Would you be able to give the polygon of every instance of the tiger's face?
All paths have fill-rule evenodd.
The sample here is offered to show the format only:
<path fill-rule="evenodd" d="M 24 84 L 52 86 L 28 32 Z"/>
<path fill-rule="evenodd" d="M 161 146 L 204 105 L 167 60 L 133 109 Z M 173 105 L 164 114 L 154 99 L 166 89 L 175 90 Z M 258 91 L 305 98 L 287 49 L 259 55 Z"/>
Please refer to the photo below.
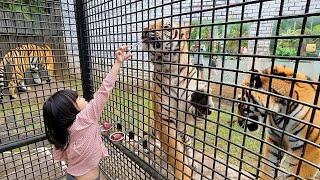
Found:
<path fill-rule="evenodd" d="M 245 78 L 242 84 L 244 86 L 253 88 L 259 90 L 257 91 L 246 89 L 242 89 L 242 92 L 238 96 L 238 100 L 243 102 L 238 103 L 237 111 L 238 115 L 242 116 L 244 118 L 238 117 L 238 122 L 241 127 L 244 128 L 246 127 L 249 131 L 254 131 L 258 130 L 258 121 L 262 122 L 269 112 L 261 107 L 267 107 L 267 101 L 268 103 L 268 109 L 278 112 L 282 111 L 284 106 L 283 101 L 279 100 L 277 97 L 269 95 L 258 91 L 268 91 L 268 87 L 269 79 L 266 77 L 260 77 L 260 75 L 250 75 L 249 77 Z M 268 100 L 268 95 L 269 97 L 269 103 Z"/>
<path fill-rule="evenodd" d="M 169 52 L 178 51 L 187 52 L 188 50 L 188 46 L 187 41 L 182 41 L 180 40 L 185 40 L 189 38 L 189 30 L 185 28 L 182 29 L 172 26 L 170 22 L 168 21 L 157 20 L 152 24 L 148 27 L 144 28 L 143 33 L 142 31 L 143 49 L 144 51 L 148 51 L 152 61 L 159 61 L 167 58 L 164 56 L 168 56 Z"/>
<path fill-rule="evenodd" d="M 251 105 L 243 103 L 239 103 L 238 106 L 238 112 L 237 110 L 238 115 L 242 116 L 243 117 L 248 118 L 248 120 L 240 117 L 238 117 L 238 122 L 241 127 L 244 128 L 246 127 L 249 131 L 256 131 L 258 128 L 258 121 L 263 121 L 263 117 L 265 116 L 265 113 L 262 108 L 260 113 L 260 111 L 258 107 L 255 106 L 259 105 L 259 103 L 256 99 L 259 99 L 254 96 L 259 94 L 252 95 L 252 94 L 253 93 L 248 90 L 243 90 L 243 92 L 238 96 L 238 100 L 248 103 L 253 104 L 255 105 Z"/>
<path fill-rule="evenodd" d="M 238 114 L 244 118 L 239 117 L 238 120 L 239 125 L 243 127 L 247 127 L 249 131 L 254 131 L 258 129 L 258 124 L 254 122 L 264 120 L 266 116 L 275 113 L 287 114 L 285 112 L 289 112 L 293 110 L 289 107 L 288 111 L 287 110 L 289 101 L 284 98 L 270 94 L 265 94 L 269 91 L 274 94 L 286 97 L 290 97 L 293 99 L 305 102 L 310 104 L 314 102 L 315 88 L 314 86 L 304 82 L 295 82 L 291 93 L 292 84 L 292 80 L 287 80 L 274 77 L 273 78 L 265 76 L 266 75 L 271 75 L 288 78 L 293 78 L 294 74 L 293 69 L 284 66 L 278 65 L 273 68 L 274 69 L 269 68 L 265 70 L 258 74 L 253 74 L 245 78 L 243 82 L 243 86 L 250 87 L 261 91 L 256 91 L 247 89 L 243 89 L 239 96 L 238 100 L 243 101 L 238 104 Z M 312 80 L 301 72 L 297 72 L 295 79 L 302 80 Z M 267 108 L 268 110 L 262 108 L 261 107 Z M 253 71 L 258 72 L 257 69 Z M 302 119 L 304 117 L 298 117 Z M 249 118 L 250 120 L 245 119 Z"/>
<path fill-rule="evenodd" d="M 258 129 L 258 125 L 255 122 L 264 120 L 265 116 L 273 114 L 277 112 L 276 117 L 278 113 L 284 114 L 289 113 L 290 116 L 297 116 L 297 112 L 294 107 L 302 104 L 296 102 L 295 105 L 291 105 L 295 102 L 291 102 L 284 98 L 278 96 L 290 97 L 292 99 L 305 102 L 310 104 L 314 103 L 314 99 L 316 90 L 316 87 L 311 84 L 304 82 L 295 82 L 293 87 L 292 84 L 292 80 L 281 79 L 276 77 L 272 77 L 272 82 L 270 77 L 264 75 L 271 75 L 281 77 L 289 78 L 293 78 L 295 73 L 294 73 L 293 69 L 283 66 L 277 65 L 273 69 L 269 68 L 258 74 L 251 75 L 244 79 L 243 86 L 245 86 L 260 90 L 261 91 L 256 91 L 245 89 L 243 90 L 238 99 L 238 100 L 243 101 L 238 104 L 238 115 L 246 118 L 238 118 L 239 125 L 243 127 L 247 127 L 250 131 L 254 131 Z M 297 72 L 294 79 L 303 80 L 313 80 L 301 72 Z M 303 113 L 299 113 L 299 115 L 302 114 L 299 118 L 303 119 L 304 117 Z M 264 92 L 270 92 L 274 94 L 272 94 L 267 94 Z M 249 117 L 250 121 L 244 119 Z M 267 108 L 268 110 L 262 108 L 261 107 Z M 275 118 L 281 118 L 280 116 Z M 272 95 L 275 94 L 279 96 Z M 253 70 L 257 72 L 257 70 Z M 281 124 L 278 125 L 282 126 Z"/>

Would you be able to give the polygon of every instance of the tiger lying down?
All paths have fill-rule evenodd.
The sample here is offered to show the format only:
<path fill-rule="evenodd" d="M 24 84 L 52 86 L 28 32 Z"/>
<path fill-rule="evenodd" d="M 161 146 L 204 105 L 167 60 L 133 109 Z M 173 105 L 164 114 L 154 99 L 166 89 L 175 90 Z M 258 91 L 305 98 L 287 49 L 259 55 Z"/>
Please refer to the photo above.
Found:
<path fill-rule="evenodd" d="M 8 87 L 10 99 L 14 99 L 17 97 L 16 90 L 20 92 L 24 92 L 30 90 L 30 87 L 27 87 L 27 85 L 36 84 L 42 84 L 42 81 L 50 82 L 53 75 L 54 65 L 54 61 L 52 49 L 47 45 L 41 46 L 33 44 L 27 44 L 18 47 L 10 51 L 4 55 L 3 60 L 0 65 L 0 104 L 3 99 L 3 93 L 4 87 Z"/>
<path fill-rule="evenodd" d="M 238 118 L 239 125 L 251 131 L 257 130 L 259 126 L 258 121 L 262 124 L 266 117 L 267 126 L 266 131 L 265 140 L 268 144 L 264 143 L 263 148 L 263 154 L 262 167 L 259 175 L 261 179 L 274 179 L 272 172 L 273 170 L 272 166 L 283 165 L 285 162 L 290 168 L 286 179 L 295 179 L 294 175 L 298 175 L 305 179 L 314 179 L 320 167 L 320 101 L 316 94 L 316 86 L 306 82 L 296 81 L 293 87 L 292 99 L 297 101 L 289 101 L 285 99 L 290 95 L 292 80 L 286 80 L 273 77 L 271 83 L 271 93 L 276 94 L 268 96 L 266 93 L 269 89 L 270 77 L 263 75 L 273 75 L 284 78 L 293 78 L 293 70 L 289 68 L 281 66 L 275 66 L 273 71 L 269 68 L 258 74 L 248 76 L 243 82 L 243 86 L 253 88 L 253 90 L 245 89 L 244 88 L 239 98 L 242 102 L 238 106 L 238 113 L 242 118 Z M 284 156 L 283 150 L 287 151 L 296 156 L 301 157 L 305 160 L 299 166 L 299 159 L 293 157 L 287 154 Z M 295 79 L 300 80 L 312 80 L 302 73 L 297 73 Z M 307 106 L 315 104 L 314 107 Z M 309 160 L 309 163 L 304 162 Z M 246 104 L 250 103 L 254 105 Z M 284 116 L 286 113 L 288 116 Z M 268 110 L 262 108 L 267 108 Z"/>
<path fill-rule="evenodd" d="M 157 139 L 160 139 L 162 149 L 167 155 L 169 164 L 173 166 L 175 170 L 175 177 L 178 179 L 191 179 L 192 172 L 191 168 L 192 162 L 191 158 L 193 151 L 190 146 L 192 142 L 191 138 L 186 133 L 185 123 L 189 123 L 193 124 L 198 118 L 204 118 L 211 114 L 213 106 L 214 107 L 208 82 L 200 81 L 196 78 L 200 77 L 196 68 L 192 66 L 191 60 L 188 56 L 188 47 L 189 29 L 185 28 L 172 27 L 170 23 L 166 21 L 159 20 L 145 28 L 142 34 L 143 44 L 143 50 L 148 52 L 149 58 L 154 65 L 153 84 L 152 91 L 153 109 L 155 121 L 155 134 Z"/>

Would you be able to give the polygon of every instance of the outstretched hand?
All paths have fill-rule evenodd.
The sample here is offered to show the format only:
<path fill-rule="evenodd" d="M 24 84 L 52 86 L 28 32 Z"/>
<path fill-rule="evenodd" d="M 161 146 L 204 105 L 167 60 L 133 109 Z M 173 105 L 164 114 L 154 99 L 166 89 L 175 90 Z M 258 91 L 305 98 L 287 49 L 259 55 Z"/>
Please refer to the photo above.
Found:
<path fill-rule="evenodd" d="M 128 46 L 121 46 L 121 48 L 120 46 L 116 52 L 116 61 L 120 62 L 121 63 L 129 59 L 132 55 L 131 53 L 126 54 L 128 53 L 126 53 L 127 47 Z"/>

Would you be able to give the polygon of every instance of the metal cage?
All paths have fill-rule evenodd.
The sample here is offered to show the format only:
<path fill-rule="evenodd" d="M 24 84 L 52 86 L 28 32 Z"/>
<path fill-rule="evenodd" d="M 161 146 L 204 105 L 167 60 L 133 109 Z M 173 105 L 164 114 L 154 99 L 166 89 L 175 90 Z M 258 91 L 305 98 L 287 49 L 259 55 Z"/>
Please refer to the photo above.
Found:
<path fill-rule="evenodd" d="M 26 44 L 47 45 L 51 46 L 54 66 L 51 82 L 36 84 L 33 72 L 25 71 L 24 81 L 31 91 L 17 93 L 17 99 L 9 99 L 8 84 L 12 79 L 4 79 L 2 110 L 0 114 L 1 142 L 0 179 L 59 179 L 65 176 L 66 163 L 53 160 L 51 152 L 52 147 L 45 138 L 41 109 L 45 99 L 60 89 L 75 89 L 89 101 L 116 59 L 115 52 L 119 46 L 126 44 L 133 57 L 124 63 L 112 94 L 100 120 L 100 124 L 106 121 L 112 124 L 111 130 L 101 133 L 111 156 L 100 162 L 101 175 L 108 179 L 255 179 L 291 178 L 296 179 L 319 179 L 320 159 L 320 102 L 319 98 L 320 62 L 320 7 L 317 0 L 163 0 L 114 0 L 104 1 L 96 0 L 22 1 L 16 2 L 0 1 L 0 34 L 1 59 L 5 67 L 7 53 L 29 51 L 16 49 Z M 122 132 L 125 138 L 117 143 L 111 137 L 113 132 Z M 17 62 L 22 63 L 21 57 L 16 56 Z M 3 75 L 11 74 L 4 70 Z"/>

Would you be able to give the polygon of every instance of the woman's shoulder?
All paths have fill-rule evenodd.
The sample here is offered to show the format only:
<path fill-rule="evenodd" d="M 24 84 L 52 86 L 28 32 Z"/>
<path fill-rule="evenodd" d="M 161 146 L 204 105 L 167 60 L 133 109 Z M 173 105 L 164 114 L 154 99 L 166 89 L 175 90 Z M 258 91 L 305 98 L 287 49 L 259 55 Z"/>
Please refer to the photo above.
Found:
<path fill-rule="evenodd" d="M 73 124 L 69 127 L 69 131 L 74 132 L 89 130 L 89 128 L 95 125 L 95 123 L 99 123 L 95 121 L 92 121 L 88 120 L 86 116 L 82 116 L 80 111 L 76 117 L 76 118 Z"/>

